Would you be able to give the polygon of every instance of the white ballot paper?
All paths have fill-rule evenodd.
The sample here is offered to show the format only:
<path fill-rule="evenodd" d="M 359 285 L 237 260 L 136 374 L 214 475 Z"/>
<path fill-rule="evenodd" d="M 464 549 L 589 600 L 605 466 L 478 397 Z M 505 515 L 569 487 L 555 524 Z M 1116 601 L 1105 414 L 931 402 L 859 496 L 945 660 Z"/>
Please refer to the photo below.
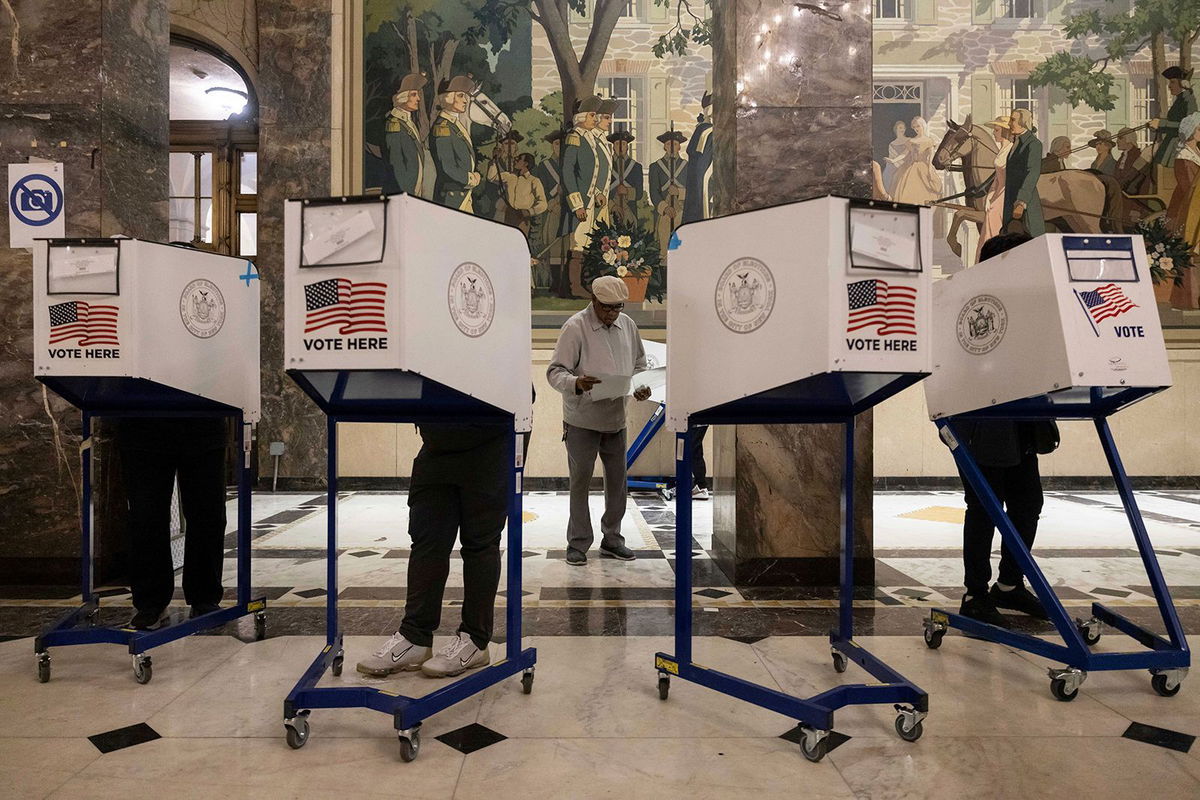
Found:
<path fill-rule="evenodd" d="M 48 291 L 52 294 L 83 293 L 118 294 L 117 267 L 118 252 L 116 247 L 67 247 L 52 249 L 49 262 Z"/>
<path fill-rule="evenodd" d="M 917 225 L 918 216 L 910 214 L 900 214 L 862 209 L 853 209 L 851 213 L 851 244 L 852 256 L 862 256 L 880 266 L 916 271 L 919 267 Z M 860 264 L 861 258 L 853 258 L 854 263 L 864 267 L 871 264 Z"/>
<path fill-rule="evenodd" d="M 665 402 L 666 397 L 665 393 L 667 380 L 666 367 L 659 367 L 650 369 L 634 375 L 631 380 L 631 392 L 643 386 L 651 389 L 651 399 L 660 402 Z"/>
<path fill-rule="evenodd" d="M 596 374 L 591 376 L 601 381 L 589 391 L 592 400 L 612 399 L 632 394 L 631 381 L 631 376 L 624 375 Z"/>
<path fill-rule="evenodd" d="M 303 244 L 303 255 L 307 264 L 318 264 L 334 254 L 375 231 L 376 225 L 370 212 L 364 209 L 336 222 L 320 227 L 313 226 L 309 231 L 310 239 Z"/>

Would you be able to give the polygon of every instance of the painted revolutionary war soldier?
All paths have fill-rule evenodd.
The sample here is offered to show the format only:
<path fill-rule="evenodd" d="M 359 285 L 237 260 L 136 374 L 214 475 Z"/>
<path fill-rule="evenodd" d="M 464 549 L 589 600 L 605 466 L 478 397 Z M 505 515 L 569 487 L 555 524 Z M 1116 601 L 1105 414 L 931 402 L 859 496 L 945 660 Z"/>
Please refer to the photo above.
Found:
<path fill-rule="evenodd" d="M 1191 71 L 1186 71 L 1178 66 L 1171 66 L 1161 73 L 1168 81 L 1168 88 L 1174 99 L 1165 118 L 1150 120 L 1149 126 L 1158 133 L 1158 144 L 1154 156 L 1154 164 L 1169 168 L 1173 166 L 1179 146 L 1177 142 L 1180 123 L 1185 117 L 1197 111 L 1197 102 L 1190 85 Z"/>
<path fill-rule="evenodd" d="M 680 147 L 685 138 L 682 133 L 671 130 L 656 137 L 663 145 L 665 155 L 651 165 L 649 173 L 649 192 L 655 220 L 655 235 L 664 259 L 671 234 L 681 223 L 687 192 L 685 185 L 687 161 L 680 156 Z"/>
<path fill-rule="evenodd" d="M 683 222 L 690 222 L 711 217 L 711 200 L 709 190 L 713 161 L 713 145 L 712 138 L 713 126 L 709 119 L 712 101 L 711 92 L 705 92 L 702 99 L 703 112 L 698 117 L 698 123 L 687 146 L 688 169 L 686 183 L 686 196 L 684 201 Z"/>
<path fill-rule="evenodd" d="M 581 282 L 583 253 L 597 220 L 597 215 L 603 207 L 603 184 L 598 182 L 602 156 L 597 151 L 595 131 L 601 104 L 600 98 L 591 96 L 579 102 L 573 118 L 573 128 L 565 135 L 563 146 L 562 184 L 566 199 L 566 210 L 563 217 L 562 234 L 569 237 L 570 257 L 567 265 L 568 281 L 560 281 L 560 297 L 591 297 Z"/>
<path fill-rule="evenodd" d="M 403 77 L 393 99 L 393 107 L 387 116 L 385 124 L 385 142 L 387 158 L 400 190 L 411 195 L 421 196 L 424 185 L 424 162 L 427 148 L 419 132 L 416 121 L 413 116 L 420 108 L 422 100 L 422 89 L 427 81 L 423 74 L 411 73 Z"/>
<path fill-rule="evenodd" d="M 513 173 L 515 169 L 515 163 L 519 150 L 519 144 L 525 137 L 517 130 L 510 130 L 499 139 L 493 149 L 492 157 L 483 173 L 485 177 L 478 210 L 482 214 L 498 221 L 505 221 L 506 208 L 512 207 L 503 202 L 504 190 L 502 174 L 506 172 Z"/>
<path fill-rule="evenodd" d="M 614 222 L 619 222 L 625 225 L 636 224 L 638 217 L 637 209 L 643 195 L 643 168 L 630 154 L 630 144 L 635 137 L 627 130 L 622 130 L 608 135 L 607 140 L 611 144 L 613 156 L 613 176 L 610 186 L 610 215 Z"/>
<path fill-rule="evenodd" d="M 610 210 L 608 206 L 608 188 L 611 183 L 613 171 L 613 160 L 612 147 L 608 139 L 613 123 L 613 116 L 617 106 L 617 101 L 610 98 L 606 99 L 602 98 L 597 119 L 597 125 L 593 132 L 598 159 L 597 178 L 596 186 L 599 192 L 596 199 L 597 209 L 597 223 L 610 223 Z"/>
<path fill-rule="evenodd" d="M 534 156 L 527 152 L 518 154 L 513 161 L 513 170 L 500 172 L 502 190 L 498 203 L 497 220 L 518 228 L 528 239 L 534 218 L 546 213 L 548 206 L 542 183 L 531 173 L 534 162 Z"/>
<path fill-rule="evenodd" d="M 560 288 L 559 284 L 566 266 L 562 263 L 554 264 L 552 259 L 558 254 L 555 244 L 561 236 L 559 222 L 562 216 L 561 181 L 560 172 L 563 131 L 556 129 L 545 136 L 544 140 L 551 144 L 552 154 L 535 167 L 533 174 L 541 183 L 547 204 L 547 212 L 540 217 L 540 224 L 534 229 L 537 245 L 535 251 L 543 265 L 548 265 L 548 286 L 552 295 L 558 295 Z"/>
<path fill-rule="evenodd" d="M 431 150 L 437 173 L 434 189 L 434 201 L 468 212 L 473 212 L 472 191 L 480 182 L 480 174 L 476 171 L 475 154 L 468 123 L 461 116 L 466 112 L 474 85 L 470 78 L 459 75 L 442 81 L 438 91 L 440 112 L 432 127 L 431 136 Z"/>

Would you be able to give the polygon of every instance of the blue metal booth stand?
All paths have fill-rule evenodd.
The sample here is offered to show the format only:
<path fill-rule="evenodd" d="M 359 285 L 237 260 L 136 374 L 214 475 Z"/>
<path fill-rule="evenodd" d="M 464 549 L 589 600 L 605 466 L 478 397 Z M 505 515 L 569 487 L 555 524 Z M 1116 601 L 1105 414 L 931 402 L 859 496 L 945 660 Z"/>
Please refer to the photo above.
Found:
<path fill-rule="evenodd" d="M 299 749 L 309 740 L 309 711 L 318 708 L 368 708 L 391 715 L 398 734 L 401 760 L 412 761 L 420 751 L 420 726 L 425 719 L 505 679 L 520 673 L 525 694 L 532 692 L 536 649 L 521 649 L 522 517 L 521 479 L 523 468 L 520 437 L 515 434 L 514 416 L 449 387 L 407 371 L 311 371 L 291 370 L 287 372 L 327 415 L 328 530 L 326 644 L 284 701 L 284 722 L 289 746 Z M 344 654 L 338 620 L 337 531 L 337 426 L 338 422 L 449 423 L 492 423 L 508 427 L 514 467 L 508 481 L 507 603 L 504 660 L 471 673 L 424 696 L 412 698 L 369 686 L 317 687 L 326 670 L 339 677 L 343 668 Z M 379 390 L 385 384 L 394 399 L 353 399 Z"/>
<path fill-rule="evenodd" d="M 1152 686 L 1159 695 L 1170 697 L 1178 693 L 1191 661 L 1185 636 L 1108 424 L 1108 417 L 1125 407 L 1162 390 L 1162 387 L 1078 387 L 958 415 L 954 418 L 1026 420 L 1090 420 L 1094 423 L 1155 598 L 1166 633 L 1166 639 L 1098 602 L 1093 604 L 1090 619 L 1072 619 L 1048 582 L 966 446 L 956 438 L 952 419 L 942 418 L 935 421 L 942 439 L 950 448 L 957 466 L 975 491 L 1062 638 L 1062 644 L 984 623 L 936 608 L 925 622 L 925 641 L 932 650 L 940 647 L 947 628 L 953 627 L 975 637 L 999 643 L 1066 664 L 1066 668 L 1049 668 L 1051 695 L 1062 701 L 1074 700 L 1089 671 L 1149 669 Z M 1127 635 L 1147 649 L 1141 651 L 1094 653 L 1089 648 L 1101 639 L 1101 627 L 1105 624 Z"/>
<path fill-rule="evenodd" d="M 144 685 L 153 678 L 150 649 L 254 613 L 256 640 L 265 637 L 265 597 L 252 598 L 250 537 L 251 521 L 250 456 L 253 436 L 250 415 L 257 416 L 259 354 L 236 337 L 242 328 L 258 333 L 258 280 L 239 283 L 239 272 L 258 278 L 249 262 L 191 249 L 131 239 L 41 239 L 35 248 L 35 338 L 40 342 L 53 341 L 42 317 L 40 305 L 105 304 L 116 311 L 120 349 L 96 348 L 113 360 L 88 356 L 93 349 L 81 344 L 77 361 L 47 357 L 49 346 L 35 351 L 35 377 L 82 412 L 81 468 L 82 604 L 64 615 L 35 639 L 38 680 L 46 683 L 51 677 L 50 647 L 103 643 L 126 645 L 131 656 L 135 681 Z M 224 417 L 235 420 L 241 451 L 237 468 L 237 601 L 230 606 L 147 632 L 128 627 L 102 627 L 98 624 L 100 600 L 94 585 L 94 561 L 92 483 L 93 419 L 100 418 Z M 138 344 L 139 314 L 146 312 L 142 297 L 162 296 L 191 298 L 196 284 L 225 291 L 218 330 L 202 338 L 183 331 L 179 312 L 151 338 L 155 347 Z M 203 363 L 223 365 L 223 375 L 205 386 L 215 394 L 245 400 L 246 409 L 197 394 L 198 387 L 183 388 L 150 378 L 172 373 L 162 365 L 169 360 L 192 374 L 204 371 Z M 55 264 L 72 259 L 102 265 L 91 274 L 76 265 L 60 278 Z M 214 336 L 224 326 L 226 337 Z"/>

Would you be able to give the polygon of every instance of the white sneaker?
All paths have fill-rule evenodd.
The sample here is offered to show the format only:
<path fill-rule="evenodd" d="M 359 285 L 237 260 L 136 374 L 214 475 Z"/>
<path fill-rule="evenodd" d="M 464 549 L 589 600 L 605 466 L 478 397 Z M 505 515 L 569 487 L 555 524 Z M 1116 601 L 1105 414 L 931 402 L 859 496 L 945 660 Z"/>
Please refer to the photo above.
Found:
<path fill-rule="evenodd" d="M 431 647 L 421 647 L 410 642 L 398 631 L 373 655 L 357 663 L 357 671 L 366 675 L 384 677 L 400 671 L 417 671 L 432 655 Z"/>
<path fill-rule="evenodd" d="M 468 634 L 460 633 L 457 637 L 453 638 L 435 655 L 422 664 L 420 670 L 429 677 L 447 677 L 456 676 L 468 670 L 486 666 L 490 663 L 490 656 L 487 647 L 481 650 L 475 646 Z"/>
<path fill-rule="evenodd" d="M 698 485 L 693 487 L 692 494 L 692 498 L 699 500 L 706 500 L 710 499 L 710 494 L 709 490 Z"/>

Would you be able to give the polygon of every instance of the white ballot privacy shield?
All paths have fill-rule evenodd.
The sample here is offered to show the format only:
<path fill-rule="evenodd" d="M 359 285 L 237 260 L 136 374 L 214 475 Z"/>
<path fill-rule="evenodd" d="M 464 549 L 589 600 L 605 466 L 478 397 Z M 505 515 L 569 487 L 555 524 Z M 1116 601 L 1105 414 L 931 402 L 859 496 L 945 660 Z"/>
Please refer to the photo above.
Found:
<path fill-rule="evenodd" d="M 1140 236 L 1046 234 L 936 283 L 934 287 L 934 371 L 924 384 L 929 411 L 934 419 L 1033 397 L 1090 387 L 1163 388 L 1172 382 L 1143 241 Z"/>

